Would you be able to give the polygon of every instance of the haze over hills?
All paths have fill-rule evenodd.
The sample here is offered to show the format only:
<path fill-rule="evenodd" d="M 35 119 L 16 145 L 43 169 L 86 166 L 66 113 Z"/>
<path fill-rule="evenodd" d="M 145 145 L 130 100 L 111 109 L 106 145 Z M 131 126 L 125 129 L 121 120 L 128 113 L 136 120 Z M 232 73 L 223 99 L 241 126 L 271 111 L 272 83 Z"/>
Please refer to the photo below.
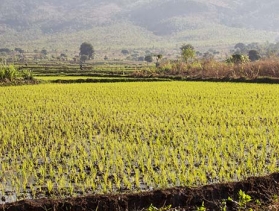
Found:
<path fill-rule="evenodd" d="M 200 46 L 230 45 L 239 42 L 275 42 L 279 37 L 279 2 L 275 0 L 260 1 L 256 0 L 248 0 L 244 1 L 236 0 L 115 0 L 69 0 L 65 1 L 57 0 L 0 0 L 0 35 L 1 47 L 25 47 L 34 48 L 38 47 L 56 49 L 60 48 L 67 49 L 77 48 L 81 42 L 87 41 L 99 48 L 143 48 L 160 47 L 173 48 L 185 43 L 190 43 Z"/>

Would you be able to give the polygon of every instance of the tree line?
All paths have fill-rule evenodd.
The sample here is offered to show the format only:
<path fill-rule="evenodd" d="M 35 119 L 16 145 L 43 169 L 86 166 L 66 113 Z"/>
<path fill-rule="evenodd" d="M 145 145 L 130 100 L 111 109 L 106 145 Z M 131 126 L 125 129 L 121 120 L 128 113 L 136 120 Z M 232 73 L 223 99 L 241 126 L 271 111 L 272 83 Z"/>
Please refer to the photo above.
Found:
<path fill-rule="evenodd" d="M 237 43 L 231 51 L 230 54 L 226 60 L 229 63 L 237 63 L 249 61 L 254 61 L 258 60 L 262 58 L 270 57 L 279 55 L 279 43 L 262 43 L 264 44 L 254 43 L 247 44 L 241 43 Z M 211 49 L 204 53 L 202 53 L 196 50 L 193 45 L 189 44 L 183 44 L 180 48 L 180 57 L 184 62 L 188 63 L 192 61 L 197 58 L 211 59 L 220 53 L 218 51 Z M 160 61 L 163 57 L 163 55 L 159 53 L 155 54 L 147 50 L 143 56 L 133 53 L 126 49 L 121 49 L 121 54 L 127 57 L 128 60 L 139 61 L 146 61 L 147 63 L 151 63 L 155 61 L 156 66 L 158 66 Z M 94 48 L 92 44 L 88 42 L 83 42 L 79 48 L 79 55 L 74 57 L 74 61 L 78 62 L 78 61 L 82 64 L 89 60 L 93 60 L 95 56 L 95 52 Z M 0 48 L 0 59 L 4 59 L 5 55 L 16 56 L 20 58 L 26 52 L 20 48 L 16 48 L 12 50 L 8 48 Z M 41 50 L 33 50 L 38 55 L 34 55 L 34 59 L 43 59 L 50 55 L 46 48 Z M 52 58 L 65 61 L 67 57 L 66 53 L 54 56 L 52 51 Z M 109 58 L 106 54 L 103 58 L 106 62 Z"/>

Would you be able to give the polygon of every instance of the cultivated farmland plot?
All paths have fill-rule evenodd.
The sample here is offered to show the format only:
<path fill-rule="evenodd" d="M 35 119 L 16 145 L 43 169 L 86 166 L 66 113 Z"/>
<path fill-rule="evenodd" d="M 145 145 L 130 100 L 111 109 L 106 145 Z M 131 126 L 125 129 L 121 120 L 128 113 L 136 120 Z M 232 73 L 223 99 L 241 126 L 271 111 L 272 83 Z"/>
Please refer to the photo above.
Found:
<path fill-rule="evenodd" d="M 250 176 L 266 175 L 278 170 L 279 148 L 279 85 L 271 85 L 193 82 L 163 82 L 143 83 L 85 84 L 62 85 L 58 84 L 46 84 L 34 86 L 8 87 L 0 87 L 0 195 L 4 203 L 27 198 L 62 197 L 102 193 L 131 192 L 178 186 L 193 186 L 230 181 L 238 181 Z"/>

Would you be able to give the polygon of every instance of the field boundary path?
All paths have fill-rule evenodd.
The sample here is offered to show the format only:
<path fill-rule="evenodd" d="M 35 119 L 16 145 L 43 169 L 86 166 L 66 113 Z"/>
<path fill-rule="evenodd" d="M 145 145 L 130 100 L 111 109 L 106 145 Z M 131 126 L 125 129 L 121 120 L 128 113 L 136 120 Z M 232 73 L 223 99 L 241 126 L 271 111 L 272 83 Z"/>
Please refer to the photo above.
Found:
<path fill-rule="evenodd" d="M 222 201 L 226 200 L 230 197 L 234 200 L 226 205 L 227 210 L 238 210 L 237 203 L 238 194 L 240 190 L 244 191 L 247 195 L 251 196 L 252 200 L 248 205 L 255 206 L 255 202 L 259 203 L 263 206 L 273 203 L 274 197 L 279 195 L 279 173 L 275 173 L 270 175 L 262 177 L 250 177 L 246 180 L 239 182 L 234 182 L 208 185 L 196 188 L 180 187 L 173 188 L 162 190 L 157 190 L 149 192 L 134 193 L 130 194 L 108 195 L 93 195 L 89 196 L 54 200 L 50 199 L 27 200 L 0 205 L 0 211 L 22 211 L 26 210 L 31 211 L 43 211 L 48 210 L 59 211 L 70 210 L 75 211 L 88 210 L 110 211 L 115 210 L 119 211 L 134 210 L 142 210 L 146 209 L 152 205 L 159 208 L 169 205 L 177 210 L 195 210 L 203 204 L 209 210 L 219 210 L 222 205 Z"/>

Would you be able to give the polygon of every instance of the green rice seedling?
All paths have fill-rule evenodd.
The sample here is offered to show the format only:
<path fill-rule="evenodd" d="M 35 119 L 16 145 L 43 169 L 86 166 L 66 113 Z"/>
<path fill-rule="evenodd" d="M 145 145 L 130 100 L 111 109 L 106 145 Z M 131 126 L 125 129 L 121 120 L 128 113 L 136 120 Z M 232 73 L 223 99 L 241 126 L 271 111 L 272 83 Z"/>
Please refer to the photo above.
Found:
<path fill-rule="evenodd" d="M 241 190 L 238 192 L 239 202 L 239 204 L 240 206 L 245 208 L 248 202 L 250 202 L 252 200 L 251 196 L 250 196 Z"/>
<path fill-rule="evenodd" d="M 46 183 L 47 188 L 48 192 L 48 193 L 52 193 L 54 186 L 53 182 L 51 180 L 47 180 Z"/>
<path fill-rule="evenodd" d="M 74 186 L 73 185 L 69 185 L 69 194 L 70 196 L 74 196 Z"/>

